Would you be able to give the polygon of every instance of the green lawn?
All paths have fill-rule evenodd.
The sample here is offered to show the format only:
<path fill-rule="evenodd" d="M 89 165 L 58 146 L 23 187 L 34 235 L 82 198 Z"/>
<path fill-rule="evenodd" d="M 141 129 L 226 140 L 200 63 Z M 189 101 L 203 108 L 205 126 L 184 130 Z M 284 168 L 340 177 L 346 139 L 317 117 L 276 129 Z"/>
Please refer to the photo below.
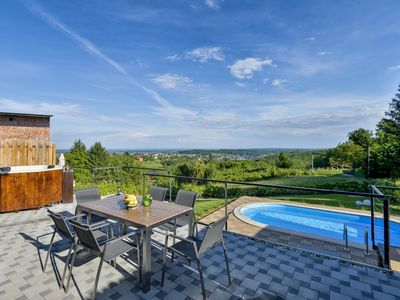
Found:
<path fill-rule="evenodd" d="M 199 199 L 196 203 L 194 210 L 195 210 L 196 218 L 199 219 L 224 206 L 224 199 Z M 228 199 L 228 201 L 232 201 L 234 199 Z"/>

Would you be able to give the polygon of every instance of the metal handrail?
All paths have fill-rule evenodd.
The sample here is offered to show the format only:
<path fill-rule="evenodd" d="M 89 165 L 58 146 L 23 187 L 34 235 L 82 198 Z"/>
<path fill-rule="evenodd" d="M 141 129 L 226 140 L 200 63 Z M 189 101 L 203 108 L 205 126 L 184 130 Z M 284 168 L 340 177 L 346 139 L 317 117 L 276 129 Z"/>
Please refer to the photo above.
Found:
<path fill-rule="evenodd" d="M 191 180 L 195 181 L 212 182 L 217 183 L 243 185 L 248 186 L 263 187 L 283 189 L 314 192 L 329 194 L 339 194 L 357 196 L 361 196 L 370 197 L 372 196 L 378 198 L 388 198 L 393 197 L 389 195 L 368 193 L 366 192 L 358 192 L 335 190 L 323 189 L 302 187 L 279 185 L 266 184 L 246 182 L 225 180 L 202 178 L 190 177 L 186 176 L 170 175 L 155 173 L 144 173 L 143 175 L 149 176 L 162 177 Z"/>

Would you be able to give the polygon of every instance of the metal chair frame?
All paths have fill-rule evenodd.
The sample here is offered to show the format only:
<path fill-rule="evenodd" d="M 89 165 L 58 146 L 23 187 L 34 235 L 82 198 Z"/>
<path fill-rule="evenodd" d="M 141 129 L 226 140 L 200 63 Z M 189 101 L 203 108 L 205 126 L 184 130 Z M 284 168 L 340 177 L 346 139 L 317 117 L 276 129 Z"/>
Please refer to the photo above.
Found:
<path fill-rule="evenodd" d="M 68 257 L 64 269 L 62 281 L 62 286 L 67 294 L 69 287 L 78 247 L 82 248 L 99 257 L 100 261 L 97 272 L 94 287 L 92 294 L 92 299 L 95 299 L 101 271 L 104 261 L 111 264 L 112 261 L 116 269 L 116 259 L 117 257 L 136 248 L 139 268 L 139 279 L 142 283 L 142 270 L 140 250 L 141 239 L 138 232 L 131 232 L 117 238 L 112 238 L 99 245 L 96 240 L 96 245 L 92 247 L 83 242 L 80 237 L 78 232 L 75 233 L 74 241 L 69 250 Z M 134 236 L 136 237 L 136 247 L 133 246 L 128 250 L 121 253 L 119 252 L 111 257 L 106 258 L 107 250 L 114 246 L 117 242 L 125 240 Z M 90 232 L 90 234 L 93 238 L 93 231 L 110 225 L 105 222 L 95 224 L 87 225 L 71 220 L 70 222 L 75 230 L 82 230 L 86 232 Z M 70 269 L 66 286 L 63 285 L 67 269 Z"/>
<path fill-rule="evenodd" d="M 55 227 L 49 244 L 48 250 L 42 271 L 43 272 L 45 272 L 47 267 L 48 261 L 54 241 L 54 240 L 56 233 L 62 238 L 71 241 L 72 244 L 74 239 L 74 234 L 69 227 L 67 222 L 70 220 L 74 220 L 74 219 L 86 217 L 87 216 L 83 214 L 77 215 L 70 217 L 64 217 L 63 215 L 55 213 L 49 209 L 48 210 L 48 215 L 53 219 Z"/>
<path fill-rule="evenodd" d="M 165 240 L 165 246 L 164 250 L 162 271 L 161 286 L 163 286 L 165 277 L 167 256 L 168 251 L 172 252 L 171 255 L 171 261 L 173 261 L 173 254 L 175 253 L 187 258 L 190 264 L 192 259 L 195 258 L 200 278 L 203 299 L 206 299 L 206 296 L 204 283 L 203 274 L 200 261 L 200 258 L 205 252 L 214 247 L 221 242 L 225 259 L 226 266 L 228 278 L 228 284 L 231 285 L 231 279 L 228 259 L 222 233 L 223 233 L 223 227 L 227 221 L 227 217 L 224 217 L 219 220 L 210 224 L 206 224 L 201 222 L 195 222 L 202 225 L 207 226 L 207 229 L 202 240 L 193 237 L 189 238 L 184 238 L 175 234 L 167 234 Z M 194 256 L 189 254 L 184 251 L 180 251 L 173 247 L 183 242 L 193 245 Z M 171 245 L 173 246 L 168 246 L 169 237 L 181 240 L 176 244 Z"/>

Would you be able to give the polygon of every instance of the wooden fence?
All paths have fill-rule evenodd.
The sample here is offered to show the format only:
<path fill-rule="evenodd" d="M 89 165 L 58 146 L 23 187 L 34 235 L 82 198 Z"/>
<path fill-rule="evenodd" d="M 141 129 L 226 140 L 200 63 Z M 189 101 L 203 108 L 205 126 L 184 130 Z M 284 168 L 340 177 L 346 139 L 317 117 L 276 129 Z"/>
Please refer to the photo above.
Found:
<path fill-rule="evenodd" d="M 56 146 L 50 142 L 46 141 L 36 140 L 29 140 L 7 139 L 0 139 L 0 167 L 5 166 L 13 166 L 36 165 L 52 165 L 56 164 Z"/>

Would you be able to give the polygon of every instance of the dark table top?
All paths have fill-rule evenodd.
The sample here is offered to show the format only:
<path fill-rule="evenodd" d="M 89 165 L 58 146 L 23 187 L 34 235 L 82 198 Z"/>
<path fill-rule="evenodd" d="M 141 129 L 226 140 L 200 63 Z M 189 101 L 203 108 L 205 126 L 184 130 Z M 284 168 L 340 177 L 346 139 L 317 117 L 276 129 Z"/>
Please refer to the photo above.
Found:
<path fill-rule="evenodd" d="M 137 227 L 145 228 L 150 227 L 155 227 L 161 224 L 191 212 L 192 208 L 168 202 L 152 201 L 152 205 L 149 207 L 144 207 L 140 202 L 137 207 L 129 211 L 123 203 L 125 196 L 124 194 L 107 197 L 100 200 L 91 201 L 80 204 L 77 205 L 77 209 L 84 211 L 88 211 L 107 218 L 113 219 L 118 221 L 132 224 Z"/>

